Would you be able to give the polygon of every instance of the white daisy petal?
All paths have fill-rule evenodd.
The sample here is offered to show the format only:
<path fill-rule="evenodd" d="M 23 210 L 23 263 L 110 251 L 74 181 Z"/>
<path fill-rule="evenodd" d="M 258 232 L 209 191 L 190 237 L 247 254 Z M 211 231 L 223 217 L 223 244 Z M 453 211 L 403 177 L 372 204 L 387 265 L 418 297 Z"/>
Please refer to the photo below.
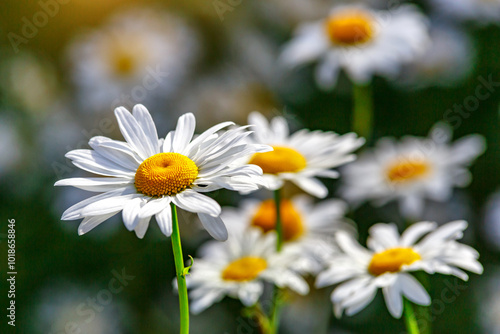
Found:
<path fill-rule="evenodd" d="M 326 197 L 328 193 L 328 189 L 318 180 L 313 178 L 296 178 L 292 180 L 295 184 L 310 194 L 319 198 L 324 198 Z"/>
<path fill-rule="evenodd" d="M 162 211 L 166 208 L 169 208 L 169 204 L 171 200 L 169 197 L 163 197 L 165 198 L 152 199 L 143 206 L 140 210 L 138 215 L 140 219 L 153 216 Z"/>
<path fill-rule="evenodd" d="M 108 214 L 97 216 L 90 216 L 85 218 L 80 224 L 78 228 L 78 233 L 80 236 L 88 232 L 99 225 L 106 220 L 110 218 L 120 211 L 115 211 L 117 212 L 112 212 Z"/>
<path fill-rule="evenodd" d="M 149 226 L 149 224 L 151 217 L 146 217 L 148 218 L 139 219 L 137 224 L 135 228 L 134 229 L 135 232 L 137 237 L 141 239 L 143 238 Z"/>
<path fill-rule="evenodd" d="M 212 290 L 203 293 L 203 297 L 197 299 L 191 303 L 190 308 L 191 312 L 196 315 L 200 313 L 210 306 L 215 302 L 221 300 L 224 295 L 223 296 L 223 291 L 217 290 Z"/>
<path fill-rule="evenodd" d="M 207 214 L 199 213 L 198 216 L 202 224 L 207 231 L 211 236 L 217 240 L 221 241 L 225 241 L 228 237 L 228 233 L 223 221 L 220 217 L 214 217 Z"/>
<path fill-rule="evenodd" d="M 156 153 L 155 147 L 153 147 L 150 140 L 145 140 L 147 137 L 138 122 L 126 108 L 120 107 L 115 109 L 115 115 L 117 119 L 121 132 L 126 141 L 132 146 L 140 157 L 144 159 L 153 155 Z"/>
<path fill-rule="evenodd" d="M 130 231 L 134 230 L 137 225 L 139 221 L 139 213 L 141 208 L 144 204 L 144 200 L 141 198 L 135 198 L 127 202 L 127 205 L 123 206 L 122 216 L 125 227 Z"/>
<path fill-rule="evenodd" d="M 259 282 L 250 282 L 246 284 L 245 283 L 245 287 L 238 290 L 238 297 L 244 305 L 248 307 L 254 305 L 262 294 L 263 290 L 263 284 Z"/>
<path fill-rule="evenodd" d="M 412 276 L 408 274 L 401 274 L 398 280 L 399 280 L 402 293 L 411 301 L 416 304 L 427 306 L 430 305 L 431 301 L 430 296 L 420 283 Z"/>
<path fill-rule="evenodd" d="M 397 279 L 393 285 L 382 288 L 385 302 L 388 309 L 392 316 L 397 319 L 401 318 L 402 313 L 403 309 L 403 304 L 400 285 L 399 284 Z"/>
<path fill-rule="evenodd" d="M 61 220 L 70 220 L 79 219 L 83 217 L 81 213 L 82 209 L 92 203 L 97 202 L 104 199 L 115 197 L 127 194 L 133 193 L 134 189 L 130 187 L 126 187 L 118 189 L 112 190 L 105 193 L 94 196 L 80 202 L 72 206 L 65 211 L 62 216 Z"/>
<path fill-rule="evenodd" d="M 183 209 L 187 211 L 206 214 L 210 215 L 214 217 L 218 217 L 221 212 L 221 207 L 216 201 L 209 197 L 189 189 L 187 189 L 180 193 L 176 196 L 172 198 L 173 203 Z"/>
<path fill-rule="evenodd" d="M 193 136 L 196 124 L 195 118 L 192 113 L 187 113 L 179 118 L 172 143 L 173 152 L 176 152 L 185 154 L 185 149 L 188 144 L 191 140 Z"/>
<path fill-rule="evenodd" d="M 159 153 L 159 142 L 156 127 L 149 111 L 142 104 L 138 104 L 133 107 L 132 114 L 144 132 L 145 136 L 145 140 L 149 140 L 149 144 L 154 150 L 154 154 Z"/>
<path fill-rule="evenodd" d="M 72 186 L 81 189 L 89 191 L 100 192 L 104 192 L 125 187 L 129 184 L 133 183 L 133 179 L 123 178 L 103 178 L 75 178 L 65 179 L 57 181 L 54 185 L 57 186 Z"/>
<path fill-rule="evenodd" d="M 156 219 L 161 230 L 163 234 L 165 234 L 169 238 L 172 233 L 172 218 L 171 209 L 169 206 L 160 212 L 156 214 Z"/>
<path fill-rule="evenodd" d="M 437 224 L 433 222 L 421 222 L 416 224 L 413 224 L 408 228 L 404 232 L 401 237 L 401 241 L 400 242 L 402 246 L 412 246 L 416 242 L 425 234 L 431 231 L 436 229 Z"/>

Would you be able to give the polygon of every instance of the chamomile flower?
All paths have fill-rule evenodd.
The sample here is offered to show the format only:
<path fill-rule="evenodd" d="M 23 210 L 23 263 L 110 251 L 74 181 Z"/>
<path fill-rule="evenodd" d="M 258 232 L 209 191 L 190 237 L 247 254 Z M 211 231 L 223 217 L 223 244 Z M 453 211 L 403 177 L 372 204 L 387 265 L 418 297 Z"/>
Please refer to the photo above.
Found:
<path fill-rule="evenodd" d="M 431 5 L 439 12 L 451 17 L 461 19 L 459 20 L 473 21 L 480 24 L 500 23 L 500 0 L 431 0 Z"/>
<path fill-rule="evenodd" d="M 356 231 L 352 223 L 344 217 L 348 207 L 345 202 L 335 199 L 325 200 L 315 205 L 311 197 L 305 195 L 295 196 L 292 200 L 285 199 L 281 200 L 280 214 L 285 248 L 289 246 L 299 248 L 304 255 L 301 262 L 297 261 L 295 268 L 305 272 L 315 273 L 322 268 L 322 264 L 326 255 L 335 249 L 328 246 L 336 231 L 343 230 L 352 233 Z M 256 228 L 266 233 L 275 231 L 276 219 L 276 209 L 274 199 L 261 201 L 252 199 L 242 202 L 240 208 L 224 207 L 221 217 L 226 224 L 243 229 Z"/>
<path fill-rule="evenodd" d="M 269 282 L 281 288 L 288 288 L 302 295 L 309 293 L 309 287 L 305 280 L 290 268 L 297 259 L 298 255 L 296 251 L 291 249 L 276 253 L 276 233 L 263 234 L 259 229 L 234 229 L 228 223 L 229 235 L 228 241 L 222 243 L 211 241 L 201 247 L 201 259 L 195 259 L 190 275 L 186 277 L 191 299 L 191 309 L 192 313 L 198 313 L 227 296 L 239 299 L 246 306 L 251 306 L 255 304 L 263 293 L 264 287 L 264 282 Z"/>
<path fill-rule="evenodd" d="M 164 140 L 158 138 L 156 127 L 147 109 L 141 105 L 136 105 L 131 113 L 123 107 L 117 108 L 115 112 L 121 132 L 127 142 L 117 141 L 102 136 L 92 137 L 89 143 L 93 150 L 82 149 L 70 151 L 66 155 L 76 167 L 105 177 L 79 178 L 71 178 L 58 181 L 55 186 L 72 186 L 89 191 L 102 193 L 73 205 L 63 213 L 62 220 L 84 219 L 78 229 L 80 235 L 89 231 L 115 214 L 122 212 L 123 221 L 127 229 L 134 230 L 138 238 L 143 238 L 149 225 L 151 217 L 155 216 L 161 231 L 168 237 L 172 232 L 171 203 L 187 211 L 197 213 L 203 225 L 214 238 L 221 240 L 227 239 L 227 231 L 220 217 L 221 207 L 217 202 L 202 193 L 224 188 L 237 191 L 249 191 L 256 190 L 261 182 L 262 171 L 258 166 L 244 165 L 237 162 L 249 155 L 270 150 L 269 146 L 248 144 L 246 137 L 250 134 L 244 126 L 228 130 L 223 135 L 217 135 L 218 131 L 233 124 L 229 122 L 221 123 L 212 127 L 193 139 L 195 127 L 195 117 L 191 114 L 186 114 L 180 117 L 175 131 L 169 132 Z"/>
<path fill-rule="evenodd" d="M 331 296 L 336 317 L 340 317 L 345 309 L 348 316 L 358 313 L 372 301 L 379 287 L 382 289 L 387 308 L 393 317 L 400 318 L 402 314 L 402 306 L 403 296 L 415 303 L 421 305 L 429 305 L 431 300 L 425 289 L 409 272 L 422 270 L 430 274 L 440 273 L 446 275 L 453 275 L 465 281 L 468 280 L 468 276 L 461 268 L 477 274 L 483 273 L 483 267 L 477 260 L 479 256 L 478 252 L 469 246 L 456 241 L 462 237 L 467 225 L 466 221 L 453 221 L 438 228 L 436 223 L 430 222 L 422 222 L 413 224 L 400 236 L 394 224 L 376 224 L 370 228 L 367 244 L 369 249 L 362 247 L 349 235 L 344 232 L 338 232 L 336 236 L 337 242 L 343 253 L 332 258 L 329 268 L 317 276 L 316 287 L 323 287 L 334 284 L 341 283 L 333 292 Z"/>
<path fill-rule="evenodd" d="M 253 140 L 259 144 L 271 145 L 274 150 L 270 152 L 254 154 L 248 162 L 261 167 L 269 189 L 274 190 L 281 188 L 286 180 L 291 181 L 303 190 L 316 197 L 323 198 L 328 194 L 328 189 L 316 177 L 337 178 L 339 173 L 330 169 L 354 160 L 356 156 L 351 153 L 365 143 L 363 138 L 358 138 L 356 134 L 350 133 L 340 136 L 334 132 L 311 131 L 304 129 L 298 131 L 291 135 L 289 133 L 289 127 L 284 117 L 274 117 L 269 123 L 264 116 L 257 112 L 252 112 L 249 117 L 249 123 L 255 126 Z"/>
<path fill-rule="evenodd" d="M 440 123 L 431 130 L 430 138 L 423 138 L 407 136 L 398 142 L 391 138 L 383 138 L 378 141 L 375 149 L 363 153 L 356 162 L 347 166 L 343 172 L 343 184 L 341 191 L 344 198 L 356 205 L 367 200 L 378 206 L 393 200 L 398 200 L 401 214 L 407 218 L 414 219 L 419 219 L 426 198 L 442 203 L 451 197 L 453 187 L 465 187 L 471 182 L 471 175 L 467 168 L 485 149 L 485 142 L 483 137 L 479 135 L 470 135 L 450 144 L 451 134 L 450 126 Z"/>
<path fill-rule="evenodd" d="M 427 24 L 425 17 L 414 7 L 405 5 L 391 11 L 377 11 L 361 5 L 335 6 L 328 17 L 320 21 L 306 24 L 299 27 L 295 37 L 285 48 L 281 57 L 281 61 L 285 66 L 292 67 L 318 61 L 315 73 L 316 81 L 321 88 L 328 89 L 335 86 L 340 69 L 344 69 L 351 80 L 358 84 L 364 84 L 370 81 L 375 74 L 392 77 L 398 74 L 401 65 L 414 59 L 417 55 L 425 50 L 428 41 Z"/>
<path fill-rule="evenodd" d="M 72 76 L 83 107 L 95 111 L 106 110 L 123 104 L 130 108 L 132 104 L 149 102 L 173 94 L 186 76 L 188 68 L 195 62 L 199 47 L 198 34 L 182 19 L 174 15 L 148 9 L 136 9 L 119 13 L 111 18 L 109 22 L 101 28 L 81 36 L 74 41 L 67 50 L 72 68 Z"/>

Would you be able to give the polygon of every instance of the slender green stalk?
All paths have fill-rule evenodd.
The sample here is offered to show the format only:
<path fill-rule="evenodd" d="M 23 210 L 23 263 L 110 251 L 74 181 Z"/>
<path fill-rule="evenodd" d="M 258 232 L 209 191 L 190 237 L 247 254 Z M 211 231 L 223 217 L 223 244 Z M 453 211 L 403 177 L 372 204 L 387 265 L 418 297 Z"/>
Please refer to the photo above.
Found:
<path fill-rule="evenodd" d="M 276 334 L 278 333 L 280 317 L 281 302 L 280 298 L 281 294 L 281 290 L 276 285 L 273 292 L 272 307 L 272 308 L 270 316 L 269 327 L 269 334 Z"/>
<path fill-rule="evenodd" d="M 371 85 L 369 84 L 363 85 L 359 85 L 353 84 L 353 107 L 352 130 L 358 134 L 359 136 L 364 137 L 369 140 L 372 134 L 373 120 L 373 105 Z"/>
<path fill-rule="evenodd" d="M 187 289 L 185 274 L 186 276 L 185 270 L 180 236 L 177 213 L 176 206 L 171 202 L 172 222 L 172 233 L 171 238 L 175 264 L 178 287 L 179 298 L 180 320 L 180 334 L 189 334 L 189 309 Z"/>
<path fill-rule="evenodd" d="M 283 244 L 283 229 L 281 219 L 281 206 L 280 208 L 281 198 L 280 189 L 278 189 L 274 191 L 274 199 L 276 210 L 276 222 L 275 227 L 277 234 L 277 244 L 276 248 L 278 252 L 280 252 Z"/>
<path fill-rule="evenodd" d="M 411 302 L 405 299 L 404 300 L 404 310 L 405 322 L 408 334 L 420 334 L 420 333 L 415 315 Z"/>
<path fill-rule="evenodd" d="M 278 332 L 281 302 L 279 297 L 281 293 L 280 289 L 276 285 L 273 292 L 272 307 L 270 317 L 270 326 L 269 334 L 275 334 Z M 283 244 L 283 228 L 281 220 L 281 196 L 280 189 L 274 190 L 274 199 L 276 211 L 276 222 L 275 227 L 277 234 L 277 239 L 276 248 L 278 252 L 280 252 Z"/>

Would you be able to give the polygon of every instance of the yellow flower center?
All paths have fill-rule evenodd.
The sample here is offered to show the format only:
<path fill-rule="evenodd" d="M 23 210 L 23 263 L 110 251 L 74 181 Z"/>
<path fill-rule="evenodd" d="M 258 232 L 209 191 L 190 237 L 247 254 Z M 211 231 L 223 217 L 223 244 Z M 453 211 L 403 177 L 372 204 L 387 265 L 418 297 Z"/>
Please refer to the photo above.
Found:
<path fill-rule="evenodd" d="M 332 43 L 345 46 L 351 46 L 365 43 L 371 40 L 374 34 L 373 23 L 373 19 L 369 13 L 364 12 L 361 10 L 348 9 L 334 14 L 328 18 L 325 25 L 326 31 Z"/>
<path fill-rule="evenodd" d="M 119 53 L 114 56 L 113 63 L 115 73 L 122 76 L 126 76 L 131 74 L 134 70 L 136 66 L 136 61 L 132 55 L 125 53 Z"/>
<path fill-rule="evenodd" d="M 153 197 L 169 196 L 174 195 L 184 190 L 192 185 L 198 175 L 198 168 L 194 162 L 184 155 L 177 153 L 159 153 L 143 161 L 137 170 L 135 176 L 135 186 L 138 192 Z"/>
<path fill-rule="evenodd" d="M 304 232 L 304 227 L 301 216 L 294 207 L 290 200 L 282 200 L 280 206 L 280 210 L 283 235 L 285 241 L 290 241 L 298 239 Z M 262 202 L 256 213 L 253 217 L 251 223 L 252 226 L 258 227 L 265 232 L 267 232 L 275 229 L 276 225 L 276 208 L 274 200 L 267 200 Z"/>
<path fill-rule="evenodd" d="M 378 276 L 388 272 L 392 272 L 392 273 L 400 271 L 401 267 L 404 265 L 409 265 L 416 261 L 421 259 L 420 255 L 410 248 L 392 248 L 379 253 L 374 254 L 372 258 L 368 267 L 368 271 L 374 276 Z"/>
<path fill-rule="evenodd" d="M 241 258 L 232 262 L 223 270 L 222 275 L 222 279 L 230 281 L 239 281 L 237 282 L 249 281 L 255 279 L 259 274 L 261 272 L 267 268 L 267 264 L 266 260 L 259 257 L 252 257 L 250 256 Z"/>
<path fill-rule="evenodd" d="M 274 174 L 290 172 L 297 172 L 305 168 L 307 164 L 305 157 L 300 153 L 293 149 L 287 147 L 273 146 L 273 151 L 262 153 L 258 153 L 254 154 L 249 163 L 257 165 L 261 167 L 264 173 L 270 174 Z"/>
<path fill-rule="evenodd" d="M 418 160 L 406 160 L 391 164 L 387 170 L 387 177 L 391 182 L 396 183 L 400 183 L 405 182 L 412 181 L 423 178 L 428 174 L 430 170 L 430 166 L 427 162 Z"/>

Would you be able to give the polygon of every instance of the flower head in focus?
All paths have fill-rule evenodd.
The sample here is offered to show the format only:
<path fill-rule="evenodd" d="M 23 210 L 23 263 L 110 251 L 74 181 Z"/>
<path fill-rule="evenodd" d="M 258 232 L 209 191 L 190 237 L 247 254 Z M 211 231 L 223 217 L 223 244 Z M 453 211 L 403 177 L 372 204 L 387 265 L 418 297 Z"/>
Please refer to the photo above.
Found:
<path fill-rule="evenodd" d="M 365 143 L 363 138 L 358 138 L 356 134 L 351 133 L 340 136 L 334 132 L 312 131 L 304 129 L 298 131 L 291 135 L 289 133 L 289 127 L 284 117 L 274 117 L 269 123 L 264 116 L 257 112 L 253 112 L 249 117 L 249 123 L 254 126 L 252 139 L 258 144 L 271 145 L 274 151 L 252 155 L 249 163 L 257 165 L 262 168 L 268 188 L 275 190 L 281 188 L 286 180 L 291 181 L 306 192 L 316 197 L 323 198 L 328 194 L 328 189 L 315 177 L 337 178 L 339 173 L 330 169 L 355 160 L 355 155 L 351 153 Z"/>
<path fill-rule="evenodd" d="M 79 229 L 79 234 L 84 234 L 115 214 L 122 212 L 123 221 L 128 230 L 134 230 L 139 238 L 143 237 L 149 225 L 151 217 L 155 216 L 161 231 L 168 237 L 172 232 L 171 203 L 187 211 L 197 213 L 203 225 L 214 238 L 224 241 L 227 237 L 227 231 L 220 217 L 221 207 L 217 202 L 202 193 L 224 188 L 237 191 L 254 191 L 263 182 L 261 178 L 262 170 L 257 166 L 240 164 L 239 161 L 250 155 L 270 150 L 270 146 L 249 144 L 246 138 L 250 133 L 245 126 L 228 130 L 220 135 L 216 132 L 233 124 L 229 122 L 221 123 L 212 127 L 193 139 L 195 127 L 195 117 L 191 114 L 186 114 L 180 117 L 175 130 L 168 133 L 165 139 L 159 139 L 155 125 L 148 110 L 143 105 L 136 105 L 131 113 L 123 107 L 117 108 L 115 112 L 121 132 L 126 142 L 118 141 L 99 136 L 90 139 L 91 150 L 83 149 L 70 151 L 66 155 L 76 167 L 104 177 L 62 179 L 55 186 L 72 186 L 89 191 L 103 193 L 80 202 L 67 209 L 62 216 L 63 220 L 83 219 Z"/>
<path fill-rule="evenodd" d="M 456 241 L 462 237 L 467 225 L 466 221 L 454 221 L 437 228 L 437 223 L 427 222 L 421 222 L 413 224 L 400 236 L 394 224 L 376 224 L 369 229 L 368 250 L 358 244 L 356 240 L 344 232 L 338 232 L 336 236 L 337 242 L 343 254 L 334 256 L 331 260 L 329 268 L 317 276 L 316 287 L 323 287 L 335 284 L 341 283 L 333 292 L 331 296 L 336 317 L 340 317 L 345 309 L 347 316 L 354 315 L 366 307 L 374 298 L 378 289 L 382 289 L 387 308 L 393 317 L 400 318 L 403 310 L 402 304 L 403 296 L 415 303 L 421 305 L 427 305 L 431 304 L 431 299 L 424 288 L 409 272 L 422 270 L 430 274 L 440 273 L 446 275 L 453 275 L 463 280 L 468 280 L 468 276 L 461 268 L 477 274 L 483 273 L 483 267 L 477 260 L 479 256 L 478 252 L 469 246 Z"/>
<path fill-rule="evenodd" d="M 359 204 L 367 200 L 376 205 L 382 205 L 393 200 L 399 200 L 401 214 L 406 218 L 418 219 L 423 209 L 424 199 L 428 198 L 442 203 L 451 197 L 453 187 L 465 187 L 471 182 L 471 175 L 467 168 L 485 149 L 485 139 L 479 135 L 470 135 L 451 143 L 451 128 L 443 123 L 439 123 L 431 130 L 429 138 L 420 138 L 408 136 L 397 142 L 390 138 L 383 138 L 378 141 L 375 149 L 362 153 L 356 162 L 347 166 L 343 172 L 343 184 L 341 191 L 343 197 L 355 204 Z"/>
<path fill-rule="evenodd" d="M 239 299 L 246 306 L 253 306 L 263 293 L 265 281 L 271 283 L 281 288 L 288 288 L 302 295 L 309 293 L 309 286 L 301 276 L 291 269 L 299 254 L 296 249 L 289 249 L 276 253 L 276 233 L 263 234 L 259 229 L 234 229 L 228 223 L 229 237 L 225 243 L 209 242 L 201 247 L 201 258 L 195 260 L 189 276 L 186 277 L 191 299 L 191 311 L 195 313 L 201 312 L 226 296 Z"/>
<path fill-rule="evenodd" d="M 315 72 L 316 81 L 321 88 L 329 89 L 335 86 L 340 70 L 344 69 L 351 80 L 358 84 L 367 84 L 375 74 L 392 77 L 398 74 L 402 64 L 412 60 L 420 53 L 424 52 L 428 41 L 427 24 L 425 16 L 412 6 L 406 5 L 390 11 L 377 11 L 361 5 L 342 6 L 333 7 L 329 16 L 321 21 L 305 24 L 299 27 L 294 38 L 285 48 L 281 56 L 281 61 L 285 66 L 293 67 L 317 61 L 318 63 Z"/>

